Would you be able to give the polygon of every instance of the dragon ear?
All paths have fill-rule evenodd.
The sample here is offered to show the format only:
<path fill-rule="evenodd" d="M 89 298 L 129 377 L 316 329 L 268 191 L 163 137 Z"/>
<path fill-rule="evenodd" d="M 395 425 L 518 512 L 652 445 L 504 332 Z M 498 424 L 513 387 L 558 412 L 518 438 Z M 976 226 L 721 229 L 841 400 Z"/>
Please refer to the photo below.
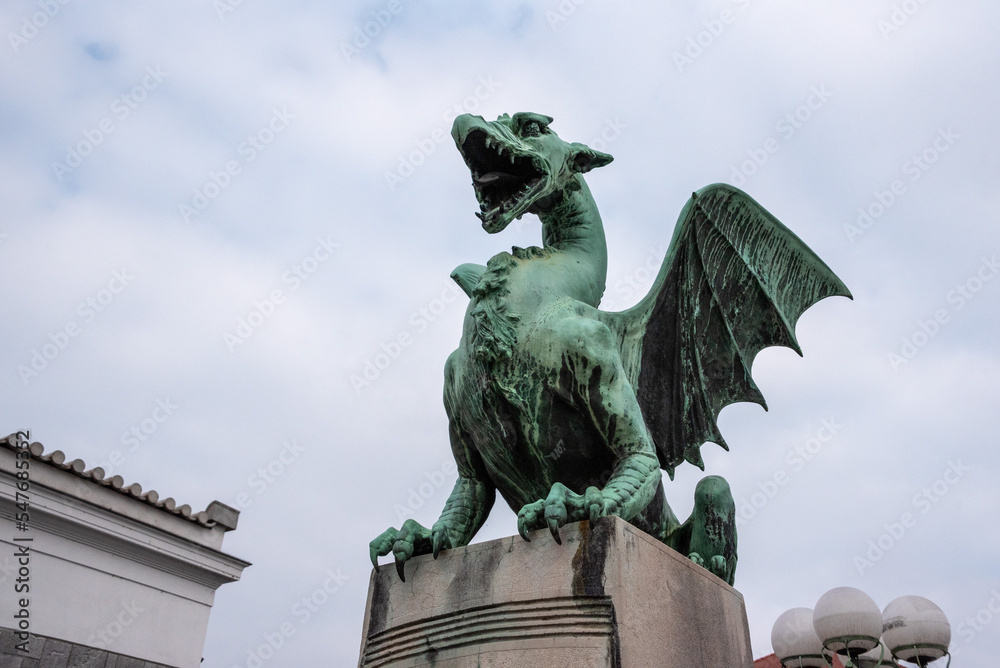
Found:
<path fill-rule="evenodd" d="M 613 156 L 590 148 L 583 144 L 577 143 L 571 144 L 570 163 L 572 171 L 578 173 L 585 173 L 595 168 L 602 167 L 613 161 Z"/>

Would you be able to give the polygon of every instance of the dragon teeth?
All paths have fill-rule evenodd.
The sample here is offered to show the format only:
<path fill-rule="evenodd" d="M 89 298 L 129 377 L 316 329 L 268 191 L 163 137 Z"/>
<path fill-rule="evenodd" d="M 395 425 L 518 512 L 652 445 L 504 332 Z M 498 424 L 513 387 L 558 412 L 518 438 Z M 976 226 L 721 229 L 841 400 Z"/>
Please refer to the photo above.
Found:
<path fill-rule="evenodd" d="M 483 222 L 485 222 L 485 217 L 483 213 L 479 212 L 475 212 L 475 215 Z"/>

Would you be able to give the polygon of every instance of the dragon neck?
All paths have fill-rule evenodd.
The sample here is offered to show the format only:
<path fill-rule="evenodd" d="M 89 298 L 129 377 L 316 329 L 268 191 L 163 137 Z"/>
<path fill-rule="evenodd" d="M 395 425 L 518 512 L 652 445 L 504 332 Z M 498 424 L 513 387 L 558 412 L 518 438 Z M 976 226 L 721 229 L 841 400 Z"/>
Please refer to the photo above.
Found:
<path fill-rule="evenodd" d="M 561 270 L 576 277 L 576 294 L 567 295 L 596 307 L 599 303 L 606 287 L 607 273 L 607 246 L 602 221 L 595 202 L 587 185 L 581 176 L 575 174 L 576 185 L 563 190 L 554 204 L 539 213 L 543 228 L 543 246 L 551 251 Z"/>

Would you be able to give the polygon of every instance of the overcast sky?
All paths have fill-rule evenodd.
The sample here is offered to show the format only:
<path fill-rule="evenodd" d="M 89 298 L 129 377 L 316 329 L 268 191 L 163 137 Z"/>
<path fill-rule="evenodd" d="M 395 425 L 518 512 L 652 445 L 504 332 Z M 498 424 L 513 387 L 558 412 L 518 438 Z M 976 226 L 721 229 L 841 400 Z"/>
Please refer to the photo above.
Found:
<path fill-rule="evenodd" d="M 728 478 L 741 512 L 737 587 L 745 596 L 755 657 L 770 653 L 770 626 L 788 607 L 811 607 L 828 588 L 856 585 L 882 606 L 907 593 L 937 601 L 952 621 L 956 666 L 992 666 L 1000 649 L 1000 536 L 996 435 L 1000 277 L 997 4 L 991 2 L 736 0 L 669 2 L 282 2 L 73 2 L 10 0 L 0 10 L 0 279 L 5 287 L 0 332 L 0 431 L 31 428 L 33 439 L 201 510 L 215 498 L 243 510 L 224 548 L 255 564 L 217 594 L 204 653 L 206 666 L 243 667 L 268 635 L 290 621 L 294 632 L 265 666 L 352 665 L 357 661 L 369 573 L 367 542 L 405 515 L 433 524 L 454 480 L 441 395 L 443 361 L 458 342 L 465 299 L 448 282 L 453 267 L 541 241 L 535 216 L 493 237 L 480 228 L 469 174 L 447 133 L 456 114 L 532 111 L 553 116 L 559 136 L 613 154 L 614 162 L 586 177 L 605 221 L 611 257 L 605 309 L 623 309 L 645 295 L 688 194 L 718 180 L 742 187 L 807 242 L 847 284 L 856 298 L 824 300 L 805 314 L 796 328 L 804 359 L 784 348 L 763 351 L 753 370 L 771 411 L 745 403 L 724 409 L 719 423 L 732 451 L 705 445 L 706 472 Z M 686 518 L 700 471 L 688 464 L 665 489 L 675 511 Z M 476 541 L 515 534 L 515 515 L 500 502 Z M 340 589 L 307 615 L 300 604 L 332 575 Z"/>

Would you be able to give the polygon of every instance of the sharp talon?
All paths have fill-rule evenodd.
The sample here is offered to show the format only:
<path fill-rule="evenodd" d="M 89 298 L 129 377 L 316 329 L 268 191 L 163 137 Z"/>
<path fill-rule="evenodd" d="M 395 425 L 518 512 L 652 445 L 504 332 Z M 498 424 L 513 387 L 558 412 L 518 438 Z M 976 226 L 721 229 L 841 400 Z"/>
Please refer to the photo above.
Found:
<path fill-rule="evenodd" d="M 405 560 L 400 560 L 397 558 L 395 563 L 397 572 L 402 582 L 405 582 L 405 574 L 404 572 Z"/>
<path fill-rule="evenodd" d="M 373 566 L 376 573 L 380 572 L 379 571 L 378 557 L 377 552 L 374 548 L 370 548 L 370 555 Z"/>
<path fill-rule="evenodd" d="M 550 532 L 557 544 L 561 545 L 561 538 L 559 533 L 559 529 L 558 522 L 555 518 L 549 518 L 547 521 Z"/>
<path fill-rule="evenodd" d="M 449 549 L 452 547 L 449 537 L 443 532 L 436 532 L 433 537 L 433 552 L 432 550 L 433 558 L 436 560 L 442 549 Z"/>
<path fill-rule="evenodd" d="M 591 524 L 595 523 L 599 516 L 599 507 L 595 504 L 590 506 L 590 510 L 589 519 Z"/>

